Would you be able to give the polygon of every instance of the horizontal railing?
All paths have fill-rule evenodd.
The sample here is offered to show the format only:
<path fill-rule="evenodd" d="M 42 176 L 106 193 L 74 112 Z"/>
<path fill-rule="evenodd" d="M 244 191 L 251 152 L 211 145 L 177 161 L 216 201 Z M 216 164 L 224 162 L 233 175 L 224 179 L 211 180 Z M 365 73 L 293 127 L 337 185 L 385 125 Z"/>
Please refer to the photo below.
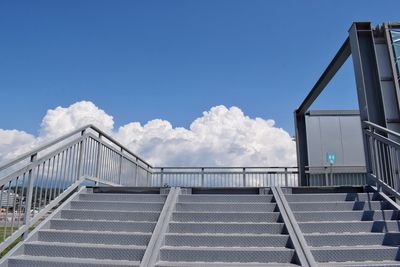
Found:
<path fill-rule="evenodd" d="M 315 167 L 306 166 L 305 170 L 307 181 L 307 186 L 357 186 L 366 185 L 367 183 L 366 166 L 339 166 L 333 165 L 331 166 L 323 166 Z"/>
<path fill-rule="evenodd" d="M 363 124 L 363 130 L 368 158 L 366 158 L 368 168 L 367 172 L 370 179 L 375 182 L 378 187 L 399 199 L 400 199 L 400 185 L 399 181 L 400 177 L 399 170 L 400 172 L 400 134 L 370 122 L 366 121 Z"/>
<path fill-rule="evenodd" d="M 153 168 L 152 185 L 157 186 L 170 186 L 193 187 L 257 187 L 280 186 L 298 186 L 298 171 L 297 167 L 158 167 Z"/>
<path fill-rule="evenodd" d="M 111 137 L 94 126 L 88 125 L 59 138 L 0 166 L 0 243 L 0 252 L 22 235 L 26 236 L 30 227 L 51 210 L 70 194 L 79 187 L 82 182 L 87 178 L 102 184 L 138 186 L 149 186 L 151 181 L 152 166 L 130 151 Z"/>

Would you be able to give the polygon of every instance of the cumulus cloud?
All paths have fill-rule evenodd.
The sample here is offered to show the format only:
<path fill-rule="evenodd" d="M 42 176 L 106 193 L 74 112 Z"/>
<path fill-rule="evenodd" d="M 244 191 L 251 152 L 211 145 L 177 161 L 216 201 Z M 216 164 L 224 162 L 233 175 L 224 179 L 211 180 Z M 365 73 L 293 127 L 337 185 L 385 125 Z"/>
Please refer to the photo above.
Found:
<path fill-rule="evenodd" d="M 50 138 L 54 138 L 90 123 L 95 125 L 114 136 L 119 141 L 124 144 L 134 152 L 154 165 L 159 166 L 295 166 L 295 145 L 290 136 L 285 130 L 276 127 L 274 121 L 260 118 L 251 118 L 247 116 L 237 107 L 216 106 L 205 112 L 190 125 L 189 129 L 178 127 L 173 127 L 170 122 L 160 119 L 152 120 L 143 125 L 137 122 L 133 122 L 122 126 L 118 129 L 114 129 L 113 117 L 97 107 L 92 102 L 83 101 L 72 104 L 68 107 L 58 107 L 47 112 L 42 121 L 38 137 L 16 130 L 0 130 L 0 159 L 8 158 L 21 152 L 21 148 L 31 148 Z"/>
<path fill-rule="evenodd" d="M 105 131 L 109 133 L 112 131 L 114 122 L 113 117 L 107 114 L 91 102 L 87 101 L 82 101 L 75 103 L 66 108 L 60 107 L 48 110 L 41 123 L 40 132 L 41 137 L 54 138 L 62 135 L 89 124 L 93 124 Z"/>
<path fill-rule="evenodd" d="M 5 160 L 9 160 L 16 156 L 28 151 L 34 147 L 36 142 L 36 138 L 34 136 L 23 131 L 13 130 L 6 130 L 0 129 L 0 159 L 4 161 Z"/>

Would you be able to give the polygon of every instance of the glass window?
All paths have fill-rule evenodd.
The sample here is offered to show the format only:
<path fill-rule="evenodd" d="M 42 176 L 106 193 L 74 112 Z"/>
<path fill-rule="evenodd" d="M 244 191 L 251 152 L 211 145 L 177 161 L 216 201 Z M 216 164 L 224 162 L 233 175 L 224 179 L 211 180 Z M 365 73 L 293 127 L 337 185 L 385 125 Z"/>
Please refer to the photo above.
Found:
<path fill-rule="evenodd" d="M 391 29 L 390 31 L 393 44 L 394 55 L 395 57 L 397 69 L 398 75 L 398 80 L 400 77 L 400 29 Z"/>

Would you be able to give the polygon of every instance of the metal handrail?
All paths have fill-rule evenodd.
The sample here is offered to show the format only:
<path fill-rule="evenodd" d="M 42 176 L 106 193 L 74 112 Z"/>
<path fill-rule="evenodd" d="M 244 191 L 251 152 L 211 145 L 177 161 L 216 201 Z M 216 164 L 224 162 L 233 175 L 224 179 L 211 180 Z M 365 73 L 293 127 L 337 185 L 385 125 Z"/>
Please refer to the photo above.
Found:
<path fill-rule="evenodd" d="M 194 187 L 257 187 L 280 186 L 298 186 L 298 171 L 297 167 L 264 167 L 266 166 L 258 167 L 224 167 L 215 166 L 217 167 L 180 167 L 157 167 L 153 168 L 152 177 L 152 184 L 162 186 L 169 185 L 167 186 Z"/>
<path fill-rule="evenodd" d="M 0 206 L 7 216 L 2 216 L 3 211 L 0 211 L 0 229 L 3 233 L 0 242 L 0 252 L 22 235 L 25 237 L 32 226 L 71 193 L 78 188 L 83 181 L 87 180 L 102 184 L 117 185 L 151 186 L 152 166 L 98 128 L 92 125 L 80 128 L 36 148 L 0 166 Z"/>
<path fill-rule="evenodd" d="M 91 129 L 98 133 L 102 136 L 106 138 L 126 152 L 143 163 L 149 168 L 153 168 L 153 166 L 132 152 L 127 148 L 109 135 L 104 132 L 97 127 L 91 124 L 87 124 L 89 125 L 84 126 L 62 136 L 55 139 L 36 148 L 19 156 L 14 159 L 4 163 L 0 164 L 0 172 L 7 168 L 23 160 L 25 160 L 52 146 L 61 142 L 79 133 L 82 133 L 87 130 Z"/>
<path fill-rule="evenodd" d="M 363 130 L 365 141 L 367 168 L 367 173 L 368 177 L 377 187 L 394 196 L 398 199 L 400 199 L 400 143 L 397 141 L 400 140 L 400 134 L 384 127 L 368 121 L 363 121 Z"/>
<path fill-rule="evenodd" d="M 366 126 L 370 127 L 371 129 L 375 131 L 378 130 L 386 133 L 400 138 L 400 133 L 392 131 L 392 130 L 386 128 L 371 122 L 367 121 L 363 121 L 363 125 Z"/>

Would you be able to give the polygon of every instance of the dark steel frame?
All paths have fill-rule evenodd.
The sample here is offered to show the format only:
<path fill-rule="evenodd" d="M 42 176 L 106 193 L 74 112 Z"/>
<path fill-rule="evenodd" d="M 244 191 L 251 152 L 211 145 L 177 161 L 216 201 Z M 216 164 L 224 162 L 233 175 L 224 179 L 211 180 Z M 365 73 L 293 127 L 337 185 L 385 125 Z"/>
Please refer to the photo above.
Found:
<path fill-rule="evenodd" d="M 361 120 L 371 122 L 389 129 L 395 127 L 397 130 L 400 125 L 400 95 L 399 82 L 397 79 L 397 71 L 394 64 L 394 57 L 391 45 L 391 39 L 389 35 L 389 29 L 395 27 L 400 27 L 400 23 L 385 23 L 373 28 L 370 22 L 354 22 L 349 30 L 349 36 L 344 42 L 328 66 L 299 107 L 294 113 L 295 128 L 296 134 L 297 158 L 299 170 L 299 180 L 301 185 L 307 185 L 306 172 L 306 166 L 308 166 L 307 132 L 305 118 L 306 112 L 350 56 L 352 54 Z M 396 95 L 395 99 L 385 99 L 386 92 L 382 91 L 382 82 L 393 81 L 392 94 Z M 391 77 L 382 77 L 380 70 L 380 65 L 385 64 L 381 62 L 389 64 L 392 71 Z M 385 44 L 387 49 L 386 54 L 377 54 L 377 45 Z M 366 162 L 367 172 L 371 172 L 371 164 Z M 367 155 L 368 151 L 365 151 L 367 160 L 369 158 Z M 364 141 L 364 148 L 366 148 L 365 139 Z"/>

